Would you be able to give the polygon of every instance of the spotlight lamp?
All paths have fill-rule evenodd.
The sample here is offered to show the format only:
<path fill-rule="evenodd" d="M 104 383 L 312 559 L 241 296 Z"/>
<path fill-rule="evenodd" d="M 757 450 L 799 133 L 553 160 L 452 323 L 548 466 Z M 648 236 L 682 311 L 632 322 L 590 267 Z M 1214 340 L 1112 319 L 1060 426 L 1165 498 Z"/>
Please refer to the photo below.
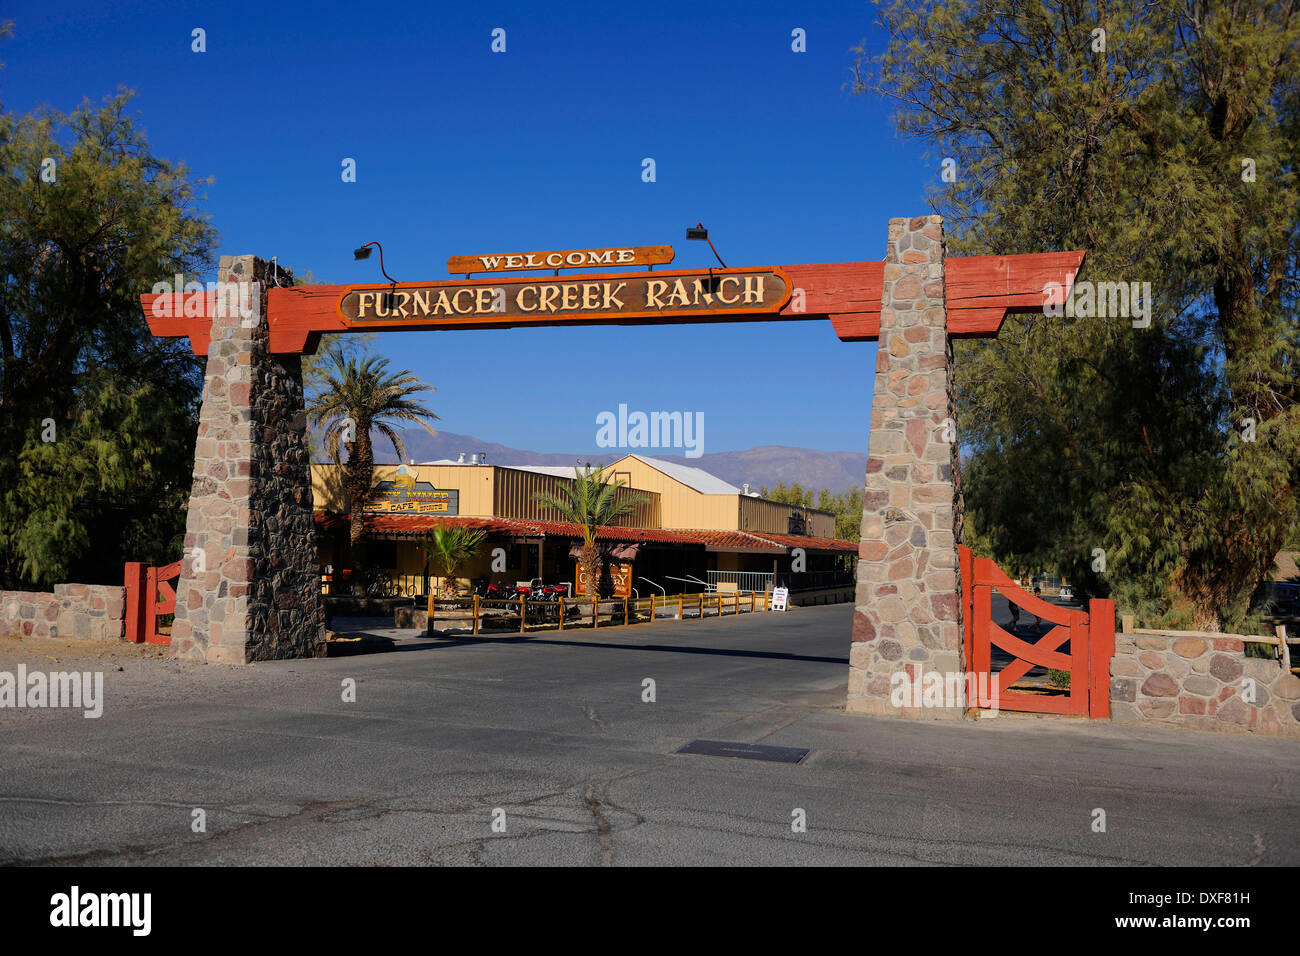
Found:
<path fill-rule="evenodd" d="M 702 226 L 702 222 L 697 222 L 696 227 L 688 227 L 686 231 L 686 238 L 689 240 L 700 240 L 708 242 L 710 248 L 722 267 L 726 268 L 725 264 L 721 258 L 708 235 L 708 230 Z"/>

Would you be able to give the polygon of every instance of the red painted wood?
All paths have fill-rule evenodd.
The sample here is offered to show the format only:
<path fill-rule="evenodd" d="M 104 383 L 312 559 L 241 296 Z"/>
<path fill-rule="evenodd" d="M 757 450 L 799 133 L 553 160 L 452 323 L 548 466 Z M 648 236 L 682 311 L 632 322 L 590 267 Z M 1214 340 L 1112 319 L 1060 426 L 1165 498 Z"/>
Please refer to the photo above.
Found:
<path fill-rule="evenodd" d="M 171 581 L 178 578 L 181 570 L 181 562 L 175 562 L 166 566 L 145 568 L 144 598 L 136 603 L 143 617 L 143 640 L 149 644 L 170 645 L 170 637 L 159 633 L 157 621 L 159 615 L 174 613 L 176 605 L 176 593 Z"/>
<path fill-rule="evenodd" d="M 993 702 L 978 691 L 980 674 L 985 676 L 991 691 L 997 689 L 997 707 L 1004 710 L 1109 717 L 1109 662 L 1113 652 L 1113 602 L 1092 602 L 1093 615 L 1041 601 L 1017 586 L 991 559 L 975 558 L 968 548 L 959 545 L 963 614 L 969 613 L 969 620 L 962 620 L 969 670 L 975 677 L 977 699 L 972 706 L 991 707 Z M 1005 631 L 991 620 L 991 593 L 994 588 L 1015 605 L 1057 625 L 1031 644 Z M 1070 672 L 1069 695 L 1048 697 L 1010 689 L 1036 665 Z M 994 643 L 1016 659 L 994 675 L 991 670 L 991 650 Z M 1070 647 L 1068 655 L 1058 649 L 1068 640 Z"/>
<path fill-rule="evenodd" d="M 961 587 L 960 604 L 962 616 L 963 634 L 964 660 L 968 673 L 975 673 L 972 665 L 973 637 L 973 623 L 974 619 L 972 595 L 973 575 L 972 567 L 973 554 L 969 548 L 959 544 L 959 570 Z"/>
<path fill-rule="evenodd" d="M 831 320 L 838 337 L 845 341 L 870 341 L 879 337 L 881 297 L 885 262 L 874 261 L 780 266 L 798 292 L 779 313 L 700 313 L 685 317 L 621 317 L 616 314 L 476 317 L 471 320 L 441 319 L 435 322 L 401 324 L 402 331 L 540 326 L 621 324 L 681 324 L 754 321 Z M 995 336 L 1007 313 L 1042 311 L 1044 286 L 1053 281 L 1068 287 L 1082 265 L 1085 252 L 1071 252 L 1005 256 L 953 257 L 946 261 L 945 291 L 949 334 L 959 338 Z M 321 334 L 347 330 L 336 309 L 339 298 L 353 286 L 321 285 L 266 290 L 271 352 L 310 354 Z M 156 296 L 148 293 L 140 298 L 152 332 L 159 337 L 189 337 L 196 354 L 206 354 L 210 333 L 209 319 L 154 317 L 151 312 Z M 426 286 L 459 286 L 497 281 L 487 279 L 419 284 Z M 215 313 L 216 292 L 206 295 L 205 315 Z M 576 281 L 591 277 L 571 276 Z"/>
<path fill-rule="evenodd" d="M 990 642 L 1016 657 L 1025 664 L 1020 676 L 1034 666 L 1038 666 L 1069 671 L 1072 665 L 1071 656 L 1056 650 L 1072 636 L 1070 627 L 1059 625 L 1048 631 L 1032 644 L 1012 635 L 995 623 L 990 622 Z"/>
<path fill-rule="evenodd" d="M 1093 599 L 1089 601 L 1089 666 L 1091 678 L 1089 693 L 1089 717 L 1094 718 L 1110 718 L 1110 665 L 1115 651 L 1115 636 L 1114 627 L 1115 609 L 1113 600 Z"/>
<path fill-rule="evenodd" d="M 158 583 L 158 569 L 154 567 L 148 567 L 146 573 L 145 637 L 146 643 L 155 644 L 160 643 L 157 627 L 156 602 Z"/>
<path fill-rule="evenodd" d="M 125 588 L 124 631 L 125 640 L 132 643 L 143 643 L 146 637 L 145 626 L 147 611 L 146 605 L 147 585 L 146 566 L 140 562 L 129 562 L 125 564 L 124 579 Z"/>
<path fill-rule="evenodd" d="M 989 629 L 991 625 L 991 588 L 986 585 L 973 587 L 973 613 L 974 645 L 971 674 L 987 674 L 991 677 L 986 685 L 988 691 L 992 691 L 991 646 L 989 638 Z M 981 688 L 978 678 L 975 682 L 976 707 L 989 707 L 993 704 Z"/>
<path fill-rule="evenodd" d="M 1069 609 L 1057 606 L 1036 597 L 1014 583 L 991 559 L 975 558 L 973 562 L 974 584 L 979 585 L 988 585 L 997 588 L 1008 600 L 1042 619 L 1054 624 L 1069 624 Z"/>

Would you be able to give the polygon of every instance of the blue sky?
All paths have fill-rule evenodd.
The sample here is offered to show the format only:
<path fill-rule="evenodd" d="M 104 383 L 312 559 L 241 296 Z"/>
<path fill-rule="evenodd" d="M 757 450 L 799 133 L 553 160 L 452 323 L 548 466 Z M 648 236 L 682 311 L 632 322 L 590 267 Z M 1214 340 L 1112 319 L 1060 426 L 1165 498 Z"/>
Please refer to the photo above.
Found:
<path fill-rule="evenodd" d="M 380 280 L 377 259 L 354 263 L 350 250 L 365 241 L 382 241 L 388 272 L 401 281 L 445 279 L 449 255 L 610 245 L 674 245 L 677 269 L 711 264 L 708 245 L 684 240 L 685 227 L 702 220 L 728 266 L 755 266 L 883 258 L 888 217 L 923 214 L 938 170 L 917 144 L 896 137 L 885 102 L 845 89 L 858 41 L 877 53 L 884 43 L 866 2 L 578 4 L 213 4 L 188 9 L 172 3 L 51 4 L 11 0 L 2 16 L 15 22 L 15 37 L 0 44 L 0 103 L 20 113 L 45 103 L 67 111 L 87 96 L 97 102 L 123 85 L 138 92 L 132 105 L 156 152 L 213 179 L 204 205 L 221 236 L 220 251 L 273 257 L 326 283 Z M 546 453 L 593 451 L 598 413 L 619 408 L 703 412 L 707 453 L 774 444 L 866 452 L 875 344 L 838 342 L 827 322 L 383 334 L 374 347 L 438 388 L 431 401 L 443 429 Z M 191 53 L 191 30 L 205 29 L 207 53 Z M 806 30 L 807 53 L 791 52 L 791 30 Z M 506 53 L 491 53 L 491 32 L 506 30 Z M 341 162 L 356 159 L 357 182 L 342 182 Z M 656 183 L 640 178 L 645 156 L 656 160 Z"/>

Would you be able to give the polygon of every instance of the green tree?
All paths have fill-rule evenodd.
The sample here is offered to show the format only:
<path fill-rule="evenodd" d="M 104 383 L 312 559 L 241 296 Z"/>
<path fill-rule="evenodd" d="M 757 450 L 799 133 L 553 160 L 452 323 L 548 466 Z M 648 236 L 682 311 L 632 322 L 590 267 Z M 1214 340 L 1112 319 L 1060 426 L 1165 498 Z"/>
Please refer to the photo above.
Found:
<path fill-rule="evenodd" d="M 427 539 L 418 540 L 417 544 L 425 551 L 434 567 L 444 576 L 443 592 L 450 597 L 454 597 L 457 591 L 456 584 L 457 571 L 477 553 L 487 532 L 460 527 L 437 527 Z"/>
<path fill-rule="evenodd" d="M 619 495 L 618 491 L 625 483 L 604 474 L 600 467 L 575 468 L 575 477 L 572 482 L 561 486 L 558 494 L 540 492 L 534 493 L 534 500 L 543 506 L 557 511 L 565 521 L 581 526 L 583 542 L 582 554 L 579 562 L 581 574 L 596 587 L 600 572 L 600 555 L 596 540 L 596 529 L 609 525 L 632 513 L 647 500 L 646 496 L 638 494 Z"/>
<path fill-rule="evenodd" d="M 178 274 L 192 280 L 209 268 L 216 233 L 197 209 L 200 186 L 183 166 L 155 156 L 127 113 L 130 94 L 123 92 L 96 108 L 87 101 L 68 115 L 48 108 L 24 116 L 0 112 L 0 377 L 0 587 L 46 587 L 55 582 L 120 583 L 124 560 L 164 563 L 181 555 L 203 369 L 186 342 L 155 339 L 149 332 L 138 296 Z"/>
<path fill-rule="evenodd" d="M 760 487 L 759 493 L 763 498 L 801 508 L 814 508 L 832 513 L 835 517 L 835 537 L 845 540 L 855 541 L 859 539 L 862 516 L 862 489 L 856 487 L 843 492 L 833 493 L 826 487 L 815 493 L 810 490 L 806 490 L 798 483 L 788 487 L 781 481 L 774 488 Z"/>
<path fill-rule="evenodd" d="M 1088 250 L 1083 280 L 1151 283 L 1150 327 L 1084 307 L 1075 317 L 1011 316 L 996 339 L 956 343 L 960 437 L 974 455 L 963 484 L 969 512 L 999 559 L 1058 569 L 1093 594 L 1108 593 L 1150 618 L 1210 629 L 1241 626 L 1251 597 L 1297 517 L 1300 482 L 1300 326 L 1297 317 L 1297 243 L 1300 14 L 1294 5 L 1258 2 L 1211 6 L 1198 0 L 999 4 L 989 0 L 890 1 L 880 13 L 889 47 L 870 63 L 862 54 L 855 89 L 880 93 L 895 104 L 897 126 L 955 164 L 955 182 L 937 182 L 930 202 L 948 221 L 950 255 Z"/>
<path fill-rule="evenodd" d="M 343 477 L 342 487 L 349 512 L 349 531 L 353 569 L 353 588 L 359 592 L 363 588 L 362 573 L 367 567 L 363 525 L 364 505 L 375 484 L 372 430 L 387 438 L 401 460 L 407 459 L 404 441 L 395 426 L 399 423 L 417 423 L 432 434 L 436 434 L 427 422 L 439 417 L 411 397 L 433 389 L 409 371 L 389 373 L 387 359 L 376 356 L 350 354 L 339 344 L 329 350 L 319 368 L 321 387 L 309 397 L 307 413 L 311 424 L 321 430 L 330 460 L 339 467 Z M 342 461 L 342 451 L 347 450 L 346 462 Z"/>

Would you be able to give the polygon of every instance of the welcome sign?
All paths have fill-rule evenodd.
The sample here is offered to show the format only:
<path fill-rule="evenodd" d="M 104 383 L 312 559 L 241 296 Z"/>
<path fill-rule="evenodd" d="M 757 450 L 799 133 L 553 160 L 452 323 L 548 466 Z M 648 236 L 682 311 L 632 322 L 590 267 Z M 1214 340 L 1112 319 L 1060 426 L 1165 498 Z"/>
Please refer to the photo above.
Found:
<path fill-rule="evenodd" d="M 725 313 L 748 314 L 780 311 L 789 301 L 792 285 L 783 269 L 770 268 L 575 276 L 562 278 L 490 279 L 440 283 L 350 286 L 337 302 L 338 317 L 350 328 L 389 328 L 441 319 L 498 321 L 509 317 L 568 317 L 684 318 Z"/>

